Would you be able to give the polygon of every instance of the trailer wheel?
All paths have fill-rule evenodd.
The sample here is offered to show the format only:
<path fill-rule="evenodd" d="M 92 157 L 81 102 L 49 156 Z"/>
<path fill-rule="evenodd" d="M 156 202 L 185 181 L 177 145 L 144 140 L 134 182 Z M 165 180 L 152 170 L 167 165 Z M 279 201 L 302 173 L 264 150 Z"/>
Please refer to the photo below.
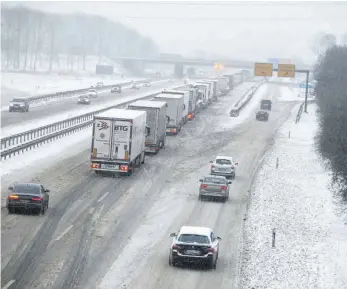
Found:
<path fill-rule="evenodd" d="M 141 155 L 142 159 L 141 164 L 144 164 L 145 162 L 145 156 L 144 151 Z"/>

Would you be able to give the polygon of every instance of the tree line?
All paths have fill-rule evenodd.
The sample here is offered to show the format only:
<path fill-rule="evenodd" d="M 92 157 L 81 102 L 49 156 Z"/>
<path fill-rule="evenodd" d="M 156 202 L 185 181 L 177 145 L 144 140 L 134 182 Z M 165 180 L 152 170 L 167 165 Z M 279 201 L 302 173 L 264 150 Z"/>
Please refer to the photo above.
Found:
<path fill-rule="evenodd" d="M 89 55 L 97 56 L 100 60 L 104 57 L 110 58 L 118 56 L 152 57 L 158 53 L 158 48 L 155 42 L 151 38 L 143 36 L 138 32 L 123 25 L 109 20 L 100 16 L 93 16 L 82 14 L 61 14 L 42 12 L 19 6 L 13 7 L 2 5 L 1 14 L 1 39 L 2 69 L 31 70 L 35 70 L 45 65 L 50 72 L 53 66 L 61 67 L 62 55 L 64 55 L 70 70 L 74 69 L 80 63 L 82 69 L 86 70 L 86 60 Z"/>
<path fill-rule="evenodd" d="M 320 129 L 316 139 L 318 148 L 322 156 L 326 159 L 333 173 L 333 182 L 338 185 L 345 201 L 347 201 L 347 72 L 347 46 L 339 45 L 328 45 L 329 47 L 324 54 L 319 57 L 319 60 L 315 67 L 314 72 L 316 83 L 315 89 L 316 93 L 316 99 L 318 107 L 318 116 Z"/>

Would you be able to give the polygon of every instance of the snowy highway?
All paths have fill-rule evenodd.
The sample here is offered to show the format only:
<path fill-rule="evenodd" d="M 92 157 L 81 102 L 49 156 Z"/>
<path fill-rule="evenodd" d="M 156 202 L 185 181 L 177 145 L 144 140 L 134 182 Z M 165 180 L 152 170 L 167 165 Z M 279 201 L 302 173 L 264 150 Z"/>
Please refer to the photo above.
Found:
<path fill-rule="evenodd" d="M 32 105 L 28 113 L 13 112 L 3 111 L 1 114 L 1 127 L 3 130 L 8 128 L 12 133 L 16 133 L 13 128 L 14 126 L 21 127 L 30 125 L 36 127 L 42 126 L 49 123 L 49 121 L 62 115 L 66 118 L 70 117 L 70 112 L 80 111 L 81 115 L 85 109 L 93 109 L 93 106 L 97 106 L 108 102 L 113 99 L 121 98 L 138 94 L 149 93 L 156 89 L 161 89 L 173 85 L 183 85 L 183 80 L 170 83 L 167 80 L 154 82 L 152 83 L 151 87 L 141 87 L 140 90 L 132 90 L 128 87 L 123 89 L 122 94 L 110 93 L 109 88 L 104 92 L 99 92 L 97 98 L 91 98 L 91 104 L 86 107 L 77 103 L 77 97 L 44 103 L 36 105 Z"/>
<path fill-rule="evenodd" d="M 248 194 L 259 163 L 265 152 L 273 143 L 274 134 L 286 119 L 297 102 L 293 101 L 280 101 L 282 91 L 281 86 L 272 83 L 261 86 L 252 99 L 241 112 L 238 118 L 229 118 L 229 112 L 235 101 L 234 92 L 221 98 L 199 114 L 195 120 L 186 124 L 178 136 L 168 137 L 167 147 L 154 157 L 146 157 L 145 165 L 128 178 L 100 177 L 89 169 L 89 143 L 77 154 L 33 176 L 32 180 L 39 180 L 51 190 L 51 203 L 46 216 L 9 215 L 2 209 L 2 287 L 9 283 L 13 284 L 10 288 L 26 289 L 49 288 L 63 289 L 82 288 L 110 289 L 121 288 L 150 289 L 179 288 L 238 288 L 241 262 L 243 218 L 246 212 Z M 222 238 L 218 265 L 216 271 L 204 271 L 197 269 L 168 267 L 168 257 L 170 241 L 169 234 L 184 224 L 206 226 L 211 227 Z M 240 163 L 235 181 L 231 185 L 230 199 L 228 203 L 206 202 L 198 201 L 199 177 L 209 173 L 209 161 L 219 154 L 231 156 Z M 256 122 L 254 113 L 259 107 L 259 100 L 266 95 L 274 100 L 269 122 Z M 73 101 L 51 106 L 51 111 L 68 110 Z M 45 115 L 49 105 L 41 111 Z"/>

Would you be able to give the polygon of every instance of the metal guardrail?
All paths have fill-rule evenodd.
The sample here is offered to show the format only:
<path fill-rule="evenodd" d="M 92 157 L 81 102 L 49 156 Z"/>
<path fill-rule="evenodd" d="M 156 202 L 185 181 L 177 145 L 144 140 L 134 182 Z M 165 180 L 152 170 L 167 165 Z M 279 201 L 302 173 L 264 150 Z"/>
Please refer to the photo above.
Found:
<path fill-rule="evenodd" d="M 131 100 L 112 106 L 74 117 L 66 120 L 61 121 L 14 135 L 9 136 L 1 139 L 1 159 L 7 159 L 7 158 L 28 150 L 38 146 L 38 144 L 43 144 L 47 142 L 66 135 L 76 131 L 80 131 L 84 127 L 88 127 L 92 123 L 94 115 L 98 114 L 113 108 L 123 108 L 134 101 L 153 97 L 159 94 L 158 92 L 140 98 Z"/>
<path fill-rule="evenodd" d="M 294 122 L 298 123 L 300 121 L 302 113 L 303 113 L 305 102 L 303 102 L 300 106 L 298 112 L 297 111 L 296 121 Z M 308 100 L 307 103 L 313 103 L 316 101 L 314 100 Z"/>
<path fill-rule="evenodd" d="M 43 95 L 25 98 L 29 103 L 30 104 L 36 103 L 49 100 L 51 99 L 62 98 L 75 97 L 73 96 L 84 94 L 82 93 L 87 93 L 90 88 L 96 89 L 97 91 L 101 91 L 106 89 L 110 89 L 112 87 L 116 85 L 120 85 L 121 87 L 129 85 L 133 82 L 131 81 L 126 81 L 128 82 L 117 83 L 110 85 L 105 85 L 101 87 L 92 87 L 79 89 L 60 92 Z M 138 83 L 143 83 L 149 81 L 153 81 L 153 79 L 142 79 L 144 80 L 134 81 Z"/>
<path fill-rule="evenodd" d="M 262 84 L 264 84 L 264 82 L 260 82 L 259 84 L 256 84 L 253 86 L 245 93 L 243 95 L 237 103 L 235 104 L 230 112 L 230 115 L 234 117 L 237 117 L 242 109 L 251 99 L 255 93 Z M 247 97 L 246 101 L 244 101 L 245 97 L 246 95 Z"/>
<path fill-rule="evenodd" d="M 74 117 L 66 120 L 61 121 L 14 135 L 9 136 L 1 139 L 1 159 L 6 159 L 32 149 L 46 143 L 70 134 L 88 127 L 93 124 L 93 116 L 113 108 L 124 108 L 129 104 L 137 100 L 152 98 L 161 92 L 157 92 L 146 96 L 131 100 L 112 106 Z"/>

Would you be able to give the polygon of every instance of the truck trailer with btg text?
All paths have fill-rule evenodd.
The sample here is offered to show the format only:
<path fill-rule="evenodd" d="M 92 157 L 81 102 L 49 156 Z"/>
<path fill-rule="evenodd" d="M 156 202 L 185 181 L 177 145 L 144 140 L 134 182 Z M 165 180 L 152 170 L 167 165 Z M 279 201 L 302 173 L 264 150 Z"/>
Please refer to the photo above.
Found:
<path fill-rule="evenodd" d="M 150 131 L 146 124 L 146 111 L 141 111 L 121 109 L 111 109 L 98 115 L 94 116 L 92 132 L 91 159 L 91 169 L 98 173 L 108 172 L 116 174 L 120 174 L 131 175 L 137 167 L 144 163 L 145 159 L 145 139 Z"/>

